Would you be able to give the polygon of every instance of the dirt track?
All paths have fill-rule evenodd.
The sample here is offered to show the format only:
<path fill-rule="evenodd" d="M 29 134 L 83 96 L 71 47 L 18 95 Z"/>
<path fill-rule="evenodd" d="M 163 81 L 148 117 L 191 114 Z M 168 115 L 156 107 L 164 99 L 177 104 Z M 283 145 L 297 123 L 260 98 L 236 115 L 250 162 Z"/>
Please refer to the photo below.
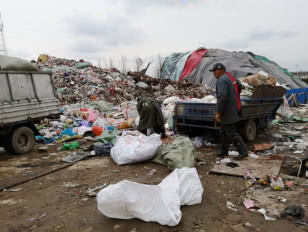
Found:
<path fill-rule="evenodd" d="M 287 220 L 265 221 L 263 215 L 247 211 L 242 204 L 245 196 L 246 188 L 244 179 L 226 176 L 207 174 L 215 161 L 215 149 L 200 149 L 197 154 L 207 163 L 197 167 L 204 189 L 203 202 L 198 205 L 182 207 L 183 216 L 180 224 L 175 227 L 162 226 L 158 224 L 144 222 L 136 219 L 130 220 L 122 220 L 110 219 L 100 214 L 96 207 L 96 198 L 85 195 L 88 189 L 106 183 L 115 183 L 124 179 L 147 184 L 157 184 L 169 174 L 167 167 L 149 162 L 131 165 L 117 166 L 110 157 L 99 157 L 81 161 L 70 167 L 34 180 L 14 188 L 23 188 L 18 192 L 0 192 L 0 216 L 1 232 L 38 231 L 80 231 L 84 232 L 105 231 L 143 231 L 147 232 L 166 231 L 212 231 L 272 231 L 287 232 L 291 231 L 298 232 L 307 231 L 307 227 L 296 225 Z M 59 160 L 66 154 L 61 152 L 51 156 L 46 153 L 34 153 L 22 156 L 11 156 L 2 152 L 0 159 L 0 182 L 1 186 L 34 176 L 64 164 Z M 227 200 L 239 206 L 238 212 L 231 211 L 226 206 Z M 75 187 L 63 187 L 67 181 L 79 185 Z M 296 202 L 301 201 L 308 202 L 307 195 L 302 199 L 292 199 Z M 152 168 L 158 170 L 155 174 L 149 175 Z M 248 221 L 253 227 L 243 227 Z"/>

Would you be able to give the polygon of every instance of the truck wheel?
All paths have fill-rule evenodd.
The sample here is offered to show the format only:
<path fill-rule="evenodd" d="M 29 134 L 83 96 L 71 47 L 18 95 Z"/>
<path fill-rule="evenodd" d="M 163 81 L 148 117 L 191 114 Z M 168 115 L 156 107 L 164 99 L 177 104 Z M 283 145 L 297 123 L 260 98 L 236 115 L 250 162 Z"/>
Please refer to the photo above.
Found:
<path fill-rule="evenodd" d="M 256 138 L 256 124 L 253 120 L 249 120 L 245 122 L 244 126 L 241 130 L 241 133 L 243 137 L 246 141 L 251 142 Z"/>
<path fill-rule="evenodd" d="M 15 129 L 10 137 L 11 144 L 13 152 L 16 154 L 23 154 L 27 153 L 31 151 L 35 143 L 35 141 L 34 132 L 28 127 L 18 127 L 20 128 Z"/>

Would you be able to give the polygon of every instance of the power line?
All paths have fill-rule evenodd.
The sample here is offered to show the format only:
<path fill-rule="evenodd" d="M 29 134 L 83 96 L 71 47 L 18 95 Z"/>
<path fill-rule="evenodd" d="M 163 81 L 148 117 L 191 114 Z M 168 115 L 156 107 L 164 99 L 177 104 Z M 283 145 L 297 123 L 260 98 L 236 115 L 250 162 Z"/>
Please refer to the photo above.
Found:
<path fill-rule="evenodd" d="M 1 15 L 1 11 L 0 14 L 0 54 L 2 54 L 6 56 L 8 55 L 8 53 L 5 40 L 4 34 L 3 29 L 4 31 L 4 25 Z"/>

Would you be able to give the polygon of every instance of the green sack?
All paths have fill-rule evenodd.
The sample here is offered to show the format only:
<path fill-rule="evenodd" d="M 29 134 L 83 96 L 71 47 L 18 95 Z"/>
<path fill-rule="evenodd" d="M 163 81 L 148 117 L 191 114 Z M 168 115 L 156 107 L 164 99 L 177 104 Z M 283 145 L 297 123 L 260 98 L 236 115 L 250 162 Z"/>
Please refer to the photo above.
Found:
<path fill-rule="evenodd" d="M 173 170 L 177 168 L 190 167 L 194 167 L 196 163 L 195 158 L 195 149 L 190 139 L 186 137 L 180 136 L 179 136 L 171 143 L 173 144 L 163 144 L 162 148 L 161 149 L 158 153 L 156 157 L 152 160 L 153 162 L 165 165 L 167 165 L 169 170 Z"/>
<path fill-rule="evenodd" d="M 89 67 L 89 63 L 87 62 L 82 62 L 75 65 L 75 67 L 79 69 L 83 69 Z"/>

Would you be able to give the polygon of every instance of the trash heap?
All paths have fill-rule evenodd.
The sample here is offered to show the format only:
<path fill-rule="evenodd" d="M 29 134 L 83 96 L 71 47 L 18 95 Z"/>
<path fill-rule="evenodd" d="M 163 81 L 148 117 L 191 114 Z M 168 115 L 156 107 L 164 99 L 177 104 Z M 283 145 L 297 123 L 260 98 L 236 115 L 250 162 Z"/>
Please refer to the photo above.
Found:
<path fill-rule="evenodd" d="M 55 143 L 61 145 L 62 150 L 74 150 L 82 148 L 75 142 L 88 137 L 92 139 L 93 143 L 101 143 L 98 148 L 92 147 L 92 151 L 107 151 L 107 154 L 116 142 L 116 135 L 122 135 L 123 131 L 131 130 L 136 132 L 138 125 L 138 114 L 135 99 L 139 96 L 150 96 L 163 102 L 162 109 L 167 128 L 172 128 L 172 116 L 174 109 L 175 102 L 180 100 L 201 101 L 210 97 L 210 100 L 217 100 L 212 96 L 208 96 L 209 90 L 204 88 L 200 85 L 196 85 L 186 81 L 179 83 L 174 81 L 155 78 L 136 72 L 130 72 L 126 75 L 121 74 L 117 69 L 104 69 L 94 66 L 90 63 L 83 60 L 78 61 L 58 58 L 43 54 L 38 57 L 37 66 L 40 71 L 48 71 L 52 72 L 55 85 L 60 101 L 62 114 L 59 120 L 46 120 L 37 126 L 41 136 L 37 136 L 37 141 L 46 144 L 50 144 Z M 109 140 L 105 140 L 106 137 L 113 137 Z M 77 155 L 74 159 L 77 157 L 83 157 L 83 155 Z"/>
<path fill-rule="evenodd" d="M 278 83 L 276 78 L 265 72 L 261 71 L 257 74 L 256 74 L 240 78 L 239 79 L 243 87 L 242 91 L 241 92 L 241 97 L 248 98 L 250 98 L 253 94 L 256 88 L 260 86 L 266 86 L 274 88 L 274 87 L 279 86 L 286 88 L 286 86 L 282 85 L 281 85 Z"/>
<path fill-rule="evenodd" d="M 187 81 L 179 83 L 174 81 L 155 78 L 136 72 L 130 72 L 126 75 L 121 74 L 116 68 L 106 69 L 99 68 L 83 60 L 78 61 L 74 60 L 63 59 L 45 55 L 40 55 L 37 64 L 39 70 L 44 71 L 50 71 L 54 73 L 53 78 L 59 97 L 61 104 L 73 104 L 83 102 L 88 103 L 92 100 L 104 100 L 116 105 L 128 101 L 135 99 L 139 96 L 150 96 L 160 100 L 163 100 L 168 97 L 176 95 L 182 98 L 202 98 L 209 92 L 201 86 L 203 85 L 197 85 Z"/>

